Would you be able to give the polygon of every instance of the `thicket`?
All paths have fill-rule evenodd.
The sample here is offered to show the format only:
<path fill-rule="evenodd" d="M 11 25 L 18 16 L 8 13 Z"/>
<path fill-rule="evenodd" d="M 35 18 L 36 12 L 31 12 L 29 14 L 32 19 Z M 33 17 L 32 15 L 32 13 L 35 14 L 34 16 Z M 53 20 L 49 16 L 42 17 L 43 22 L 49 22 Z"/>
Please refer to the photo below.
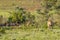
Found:
<path fill-rule="evenodd" d="M 54 25 L 52 26 L 56 27 L 54 26 L 59 27 L 60 27 L 59 23 L 60 24 L 59 20 L 60 20 L 59 14 L 60 16 L 60 0 L 41 0 L 41 4 L 40 2 L 41 6 L 41 8 L 37 10 L 37 13 L 41 15 L 45 15 L 43 16 L 47 19 L 44 19 L 47 21 L 50 17 L 54 23 Z M 43 22 L 43 24 L 44 24 L 44 23 Z"/>
<path fill-rule="evenodd" d="M 17 9 L 9 14 L 11 14 L 8 19 L 8 23 L 15 23 L 19 24 L 19 25 L 27 23 L 26 24 L 28 25 L 34 22 L 35 16 L 34 18 L 34 14 L 33 16 L 30 12 L 28 12 L 22 8 L 18 7 L 15 8 Z"/>
<path fill-rule="evenodd" d="M 7 21 L 9 25 L 10 24 L 12 23 L 20 25 L 23 24 L 28 26 L 29 25 L 30 25 L 38 27 L 45 27 L 46 26 L 47 27 L 46 23 L 49 18 L 50 18 L 55 22 L 57 23 L 54 25 L 60 26 L 59 23 L 60 25 L 59 19 L 60 21 L 60 16 L 59 18 L 60 12 L 60 0 L 41 0 L 40 5 L 41 3 L 41 8 L 40 8 L 36 10 L 36 15 L 34 15 L 35 13 L 33 15 L 32 13 L 27 11 L 28 10 L 22 9 L 24 8 L 16 7 L 16 9 L 12 12 L 10 12 L 10 15 Z M 1 16 L 0 20 L 2 18 Z M 1 22 L 2 22 L 2 21 L 1 20 Z"/>

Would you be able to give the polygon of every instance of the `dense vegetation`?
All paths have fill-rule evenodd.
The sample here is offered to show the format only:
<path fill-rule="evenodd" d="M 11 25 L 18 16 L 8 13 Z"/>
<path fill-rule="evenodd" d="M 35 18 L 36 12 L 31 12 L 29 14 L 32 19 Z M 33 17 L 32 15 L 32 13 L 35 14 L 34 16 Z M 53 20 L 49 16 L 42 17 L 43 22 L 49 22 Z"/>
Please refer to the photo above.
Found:
<path fill-rule="evenodd" d="M 0 20 L 1 18 L 1 20 L 0 24 L 3 25 L 1 24 L 9 26 L 7 25 L 16 25 L 14 26 L 23 24 L 26 25 L 30 25 L 38 27 L 45 27 L 46 26 L 47 28 L 47 24 L 46 24 L 48 19 L 51 18 L 54 23 L 53 27 L 54 26 L 58 26 L 59 28 L 60 24 L 59 26 L 60 22 L 59 21 L 60 19 L 59 14 L 60 16 L 60 11 L 59 13 L 60 7 L 60 2 L 59 4 L 60 1 L 58 0 L 41 0 L 40 3 L 41 7 L 40 5 L 41 8 L 35 10 L 37 11 L 33 12 L 30 12 L 23 8 L 18 6 L 19 7 L 16 7 L 14 11 L 8 13 L 10 14 L 8 18 L 6 18 L 1 15 Z M 5 19 L 5 20 L 4 21 L 4 19 Z"/>
<path fill-rule="evenodd" d="M 28 3 L 32 6 L 32 5 L 36 5 L 37 6 L 37 8 L 36 7 L 32 7 L 32 9 L 29 9 L 30 8 L 30 6 L 29 7 L 28 6 L 26 7 L 27 9 L 24 8 L 26 6 L 22 7 L 23 4 L 26 2 L 23 2 L 23 4 L 22 3 L 23 0 L 21 0 L 21 3 L 20 6 L 17 6 L 14 8 L 14 7 L 12 7 L 13 8 L 13 10 L 11 9 L 9 10 L 9 11 L 0 11 L 0 37 L 2 37 L 1 40 L 55 40 L 56 39 L 56 40 L 59 40 L 60 38 L 59 38 L 60 37 L 60 34 L 59 34 L 60 32 L 59 29 L 60 29 L 60 0 L 39 0 L 39 1 L 38 0 L 37 1 L 36 0 L 35 1 L 34 0 L 33 1 L 31 0 L 32 3 L 29 3 L 28 0 L 27 1 L 28 2 L 27 5 L 28 5 Z M 53 25 L 51 26 L 52 27 L 52 29 L 47 29 L 49 27 L 47 26 L 47 22 L 48 20 L 51 19 L 53 23 Z M 14 6 L 16 5 L 13 3 L 13 4 L 11 3 Z M 38 3 L 38 4 L 35 4 L 35 2 Z M 18 2 L 17 5 L 19 5 L 18 3 L 20 2 Z M 3 10 L 6 10 L 6 9 L 3 9 Z M 11 35 L 11 38 L 9 37 Z M 10 7 L 11 5 L 9 4 Z M 29 9 L 28 11 L 27 9 Z M 15 36 L 17 36 L 17 38 Z M 9 8 L 6 8 L 9 9 Z M 0 2 L 2 1 L 2 0 Z M 12 10 L 10 11 L 10 10 Z M 4 35 L 4 34 L 6 34 Z M 20 34 L 22 34 L 20 35 Z M 54 35 L 54 34 L 56 34 Z M 46 37 L 46 36 L 48 36 Z M 19 0 L 18 0 L 19 1 Z M 7 5 L 7 4 L 6 4 Z M 39 4 L 39 5 L 38 5 Z M 1 6 L 1 5 L 0 5 Z M 34 9 L 35 9 L 35 10 Z M 32 10 L 32 11 L 31 10 Z M 34 11 L 33 11 L 34 10 Z M 56 30 L 55 29 L 56 29 Z M 57 29 L 58 29 L 58 30 Z M 56 31 L 56 32 L 55 32 Z M 26 34 L 25 34 L 26 33 Z M 3 34 L 3 35 L 2 35 Z M 17 34 L 17 35 L 16 35 Z M 52 35 L 51 35 L 52 34 Z"/>

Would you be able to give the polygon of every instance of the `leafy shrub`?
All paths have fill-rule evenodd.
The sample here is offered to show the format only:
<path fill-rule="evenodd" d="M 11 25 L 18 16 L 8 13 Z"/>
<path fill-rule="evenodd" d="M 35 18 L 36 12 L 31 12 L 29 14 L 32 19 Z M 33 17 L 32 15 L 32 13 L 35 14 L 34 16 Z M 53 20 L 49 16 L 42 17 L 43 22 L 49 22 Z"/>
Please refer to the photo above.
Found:
<path fill-rule="evenodd" d="M 44 16 L 46 21 L 43 20 L 41 17 L 39 17 L 39 20 L 42 20 L 42 21 L 47 22 L 47 21 L 50 18 L 52 19 L 53 22 L 57 22 L 57 23 L 55 23 L 54 25 L 57 25 L 57 23 L 59 23 L 58 20 L 60 19 L 59 16 L 56 15 L 60 15 L 60 12 L 59 9 L 60 9 L 60 6 L 59 5 L 60 5 L 59 0 L 43 0 L 41 1 L 41 8 L 37 10 L 37 13 L 41 16 L 41 15 Z M 44 23 L 40 21 L 39 23 L 37 22 L 38 24 L 40 24 L 40 22 L 41 22 L 41 25 L 43 23 L 43 25 L 42 26 L 43 28 L 46 26 L 47 27 L 46 23 Z M 56 19 L 57 21 L 55 21 Z M 56 17 L 58 17 L 56 18 Z M 57 19 L 59 19 L 57 20 Z M 55 16 L 54 15 L 55 15 Z M 41 19 L 40 18 L 41 18 Z M 58 26 L 59 26 L 59 25 Z"/>
<path fill-rule="evenodd" d="M 22 8 L 17 7 L 17 9 L 11 13 L 10 17 L 8 19 L 9 24 L 10 23 L 15 22 L 13 23 L 23 24 L 21 23 L 26 23 L 31 22 L 29 24 L 33 23 L 34 19 L 35 19 L 34 15 L 33 15 L 29 12 L 28 12 Z"/>

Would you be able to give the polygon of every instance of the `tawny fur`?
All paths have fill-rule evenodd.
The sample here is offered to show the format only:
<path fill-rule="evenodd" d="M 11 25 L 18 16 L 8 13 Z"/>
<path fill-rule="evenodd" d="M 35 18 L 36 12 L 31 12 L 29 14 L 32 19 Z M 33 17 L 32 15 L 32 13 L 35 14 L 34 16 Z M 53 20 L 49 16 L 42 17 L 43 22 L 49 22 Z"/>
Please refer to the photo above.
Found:
<path fill-rule="evenodd" d="M 48 19 L 47 24 L 48 28 L 52 28 L 53 23 L 52 20 Z"/>

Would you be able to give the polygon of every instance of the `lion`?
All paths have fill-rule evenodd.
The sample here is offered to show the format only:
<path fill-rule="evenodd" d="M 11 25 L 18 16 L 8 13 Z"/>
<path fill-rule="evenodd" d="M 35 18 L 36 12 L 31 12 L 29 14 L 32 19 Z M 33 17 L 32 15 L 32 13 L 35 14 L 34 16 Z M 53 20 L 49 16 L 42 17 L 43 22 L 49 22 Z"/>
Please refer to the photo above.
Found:
<path fill-rule="evenodd" d="M 54 27 L 51 26 L 53 26 L 53 22 L 52 19 L 49 18 L 47 22 L 47 25 L 49 29 Z"/>

